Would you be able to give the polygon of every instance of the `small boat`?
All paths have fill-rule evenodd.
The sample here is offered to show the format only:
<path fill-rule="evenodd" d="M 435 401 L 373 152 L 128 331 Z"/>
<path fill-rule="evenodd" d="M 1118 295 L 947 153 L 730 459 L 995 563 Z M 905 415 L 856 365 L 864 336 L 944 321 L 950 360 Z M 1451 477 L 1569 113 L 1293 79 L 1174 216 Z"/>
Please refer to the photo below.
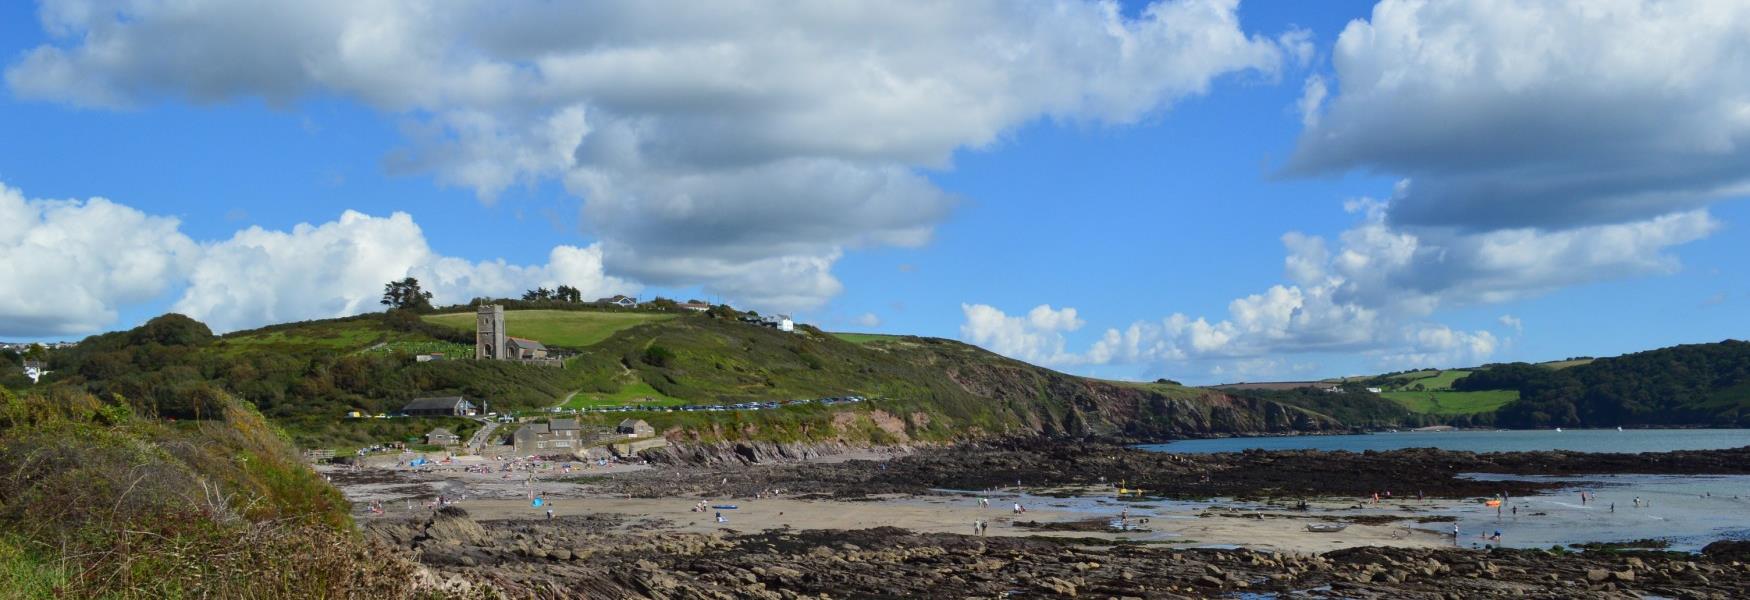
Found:
<path fill-rule="evenodd" d="M 1556 432 L 1560 432 L 1564 431 L 1561 429 L 1563 428 L 1557 427 L 1553 430 Z"/>
<path fill-rule="evenodd" d="M 1343 531 L 1347 526 L 1347 524 L 1339 523 L 1312 523 L 1306 525 L 1306 529 L 1310 532 L 1321 533 L 1331 533 Z"/>
<path fill-rule="evenodd" d="M 1620 426 L 1619 425 L 1616 429 L 1620 432 L 1624 431 L 1622 427 Z"/>
<path fill-rule="evenodd" d="M 712 505 L 711 508 L 719 510 L 734 510 L 739 507 L 736 505 Z"/>

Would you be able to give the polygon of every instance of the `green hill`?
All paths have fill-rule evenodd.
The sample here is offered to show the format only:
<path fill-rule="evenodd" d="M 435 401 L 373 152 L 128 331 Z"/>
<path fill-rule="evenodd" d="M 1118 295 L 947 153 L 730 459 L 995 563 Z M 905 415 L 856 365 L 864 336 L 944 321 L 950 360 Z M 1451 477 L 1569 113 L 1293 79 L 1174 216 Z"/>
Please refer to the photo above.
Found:
<path fill-rule="evenodd" d="M 345 449 L 382 441 L 404 440 L 438 425 L 468 429 L 468 424 L 428 419 L 344 419 L 346 412 L 390 413 L 415 396 L 459 394 L 484 401 L 495 411 L 528 411 L 555 406 L 717 404 L 858 395 L 871 399 L 867 403 L 730 412 L 646 412 L 641 417 L 683 439 L 724 440 L 895 442 L 1000 435 L 1090 435 L 1144 439 L 1213 434 L 1332 429 L 1355 424 L 1415 424 L 1416 416 L 1386 402 L 1334 405 L 1326 398 L 1230 393 L 1174 385 L 1108 382 L 1075 377 L 1002 357 L 957 341 L 907 336 L 839 336 L 804 326 L 791 334 L 738 321 L 739 313 L 719 308 L 706 313 L 591 310 L 507 311 L 507 330 L 573 351 L 564 368 L 469 360 L 415 362 L 413 353 L 435 351 L 467 357 L 472 333 L 449 323 L 469 314 L 418 316 L 398 312 L 288 324 L 214 337 L 202 324 L 177 315 L 162 316 L 135 330 L 95 336 L 52 357 L 49 384 L 122 399 L 143 413 L 186 419 L 203 419 L 219 410 L 220 398 L 232 394 L 255 405 L 301 446 Z M 585 415 L 605 423 L 625 414 Z"/>
<path fill-rule="evenodd" d="M 1601 358 L 1563 368 L 1517 363 L 1490 366 L 1454 384 L 1460 390 L 1511 389 L 1520 392 L 1520 400 L 1499 410 L 1495 423 L 1512 427 L 1603 427 L 1633 425 L 1750 426 L 1750 342 L 1728 340 L 1717 343 L 1684 345 L 1608 358 Z"/>

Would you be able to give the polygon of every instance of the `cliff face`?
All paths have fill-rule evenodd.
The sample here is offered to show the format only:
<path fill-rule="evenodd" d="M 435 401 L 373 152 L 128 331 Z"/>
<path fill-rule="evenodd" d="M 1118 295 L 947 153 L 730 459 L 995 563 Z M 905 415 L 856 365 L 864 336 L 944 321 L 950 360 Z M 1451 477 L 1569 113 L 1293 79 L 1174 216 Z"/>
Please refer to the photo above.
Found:
<path fill-rule="evenodd" d="M 1031 433 L 1052 436 L 1095 437 L 1144 441 L 1203 436 L 1325 431 L 1344 428 L 1343 424 L 1322 415 L 1274 401 L 1239 397 L 1212 390 L 1108 382 L 1067 375 L 1012 361 L 963 363 L 947 371 L 947 376 L 969 393 L 1002 405 L 1025 407 L 1023 415 Z"/>

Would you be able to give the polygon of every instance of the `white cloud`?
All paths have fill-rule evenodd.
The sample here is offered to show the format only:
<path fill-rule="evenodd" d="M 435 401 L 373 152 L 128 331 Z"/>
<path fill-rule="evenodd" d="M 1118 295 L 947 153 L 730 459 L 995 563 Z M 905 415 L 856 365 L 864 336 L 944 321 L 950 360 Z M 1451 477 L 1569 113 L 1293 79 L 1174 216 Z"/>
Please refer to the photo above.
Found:
<path fill-rule="evenodd" d="M 146 302 L 167 292 L 183 277 L 200 252 L 194 241 L 180 233 L 177 219 L 150 215 L 102 198 L 79 200 L 26 199 L 21 191 L 0 183 L 0 283 L 0 335 L 39 336 L 88 333 L 116 319 L 118 308 Z"/>
<path fill-rule="evenodd" d="M 857 325 L 867 328 L 874 328 L 879 327 L 882 321 L 877 315 L 871 312 L 865 312 L 857 317 L 854 321 Z"/>
<path fill-rule="evenodd" d="M 1075 331 L 1084 325 L 1075 308 L 1054 309 L 1048 305 L 1036 306 L 1024 316 L 1011 316 L 992 306 L 981 304 L 961 304 L 965 320 L 961 328 L 961 337 L 967 341 L 1003 355 L 1031 362 L 1050 365 L 1080 362 L 1081 358 L 1065 352 L 1065 333 Z"/>
<path fill-rule="evenodd" d="M 1114 3 L 1075 0 L 698 4 L 673 2 L 573 3 L 456 1 L 440 4 L 327 0 L 265 5 L 194 2 L 90 4 L 80 0 L 47 0 L 39 11 L 51 42 L 31 50 L 7 69 L 6 78 L 16 96 L 101 107 L 128 107 L 176 98 L 202 103 L 256 96 L 281 106 L 315 94 L 349 97 L 405 118 L 408 146 L 385 161 L 395 171 L 433 173 L 441 182 L 469 187 L 486 199 L 519 182 L 556 178 L 585 200 L 585 220 L 602 241 L 608 271 L 663 285 L 703 284 L 708 292 L 792 309 L 815 306 L 840 290 L 829 269 L 842 251 L 868 245 L 916 245 L 925 241 L 954 201 L 917 173 L 919 168 L 946 168 L 955 151 L 988 147 L 1014 128 L 1041 119 L 1125 125 L 1146 119 L 1231 72 L 1277 77 L 1288 55 L 1304 63 L 1313 51 L 1306 31 L 1291 31 L 1275 40 L 1241 31 L 1234 0 L 1165 0 L 1127 18 Z"/>
<path fill-rule="evenodd" d="M 286 232 L 250 227 L 225 240 L 199 244 L 181 232 L 177 219 L 155 216 L 99 197 L 88 200 L 27 200 L 21 191 L 0 184 L 0 282 L 0 335 L 27 336 L 86 334 L 114 325 L 120 308 L 152 303 L 181 288 L 173 309 L 207 323 L 219 332 L 280 322 L 349 315 L 378 310 L 383 283 L 411 275 L 419 278 L 438 303 L 463 303 L 477 296 L 507 297 L 538 286 L 572 285 L 590 297 L 637 291 L 637 284 L 605 275 L 600 245 L 553 247 L 545 265 L 513 266 L 501 260 L 477 262 L 439 255 L 430 249 L 420 228 L 406 212 L 379 218 L 348 210 L 337 220 L 317 225 L 301 224 Z"/>
<path fill-rule="evenodd" d="M 1066 351 L 1062 334 L 978 304 L 983 314 L 968 308 L 962 336 L 1011 357 L 1067 365 L 1207 363 L 1213 376 L 1260 375 L 1267 366 L 1279 367 L 1277 375 L 1295 372 L 1281 355 L 1324 352 L 1360 352 L 1372 356 L 1383 366 L 1464 366 L 1482 362 L 1508 343 L 1487 330 L 1464 331 L 1425 321 L 1443 308 L 1496 304 L 1599 281 L 1674 272 L 1681 265 L 1668 249 L 1707 236 L 1720 226 L 1705 210 L 1677 213 L 1629 223 L 1580 227 L 1557 231 L 1526 229 L 1468 232 L 1448 227 L 1393 226 L 1385 220 L 1391 203 L 1362 198 L 1346 205 L 1362 220 L 1331 243 L 1322 237 L 1290 232 L 1282 237 L 1285 248 L 1284 271 L 1289 281 L 1230 301 L 1225 318 L 1212 319 L 1176 313 L 1162 319 L 1108 329 L 1082 353 Z M 1519 333 L 1523 323 L 1508 315 L 1499 322 Z"/>
<path fill-rule="evenodd" d="M 1416 190 L 1392 204 L 1393 224 L 1488 230 L 1534 227 L 1547 230 L 1599 224 L 1639 222 L 1663 214 L 1690 211 L 1718 198 L 1743 196 L 1750 183 L 1750 19 L 1750 3 L 1732 0 L 1565 2 L 1534 2 L 1381 0 L 1368 19 L 1349 22 L 1332 51 L 1335 91 L 1320 114 L 1306 111 L 1324 91 L 1309 84 L 1302 102 L 1303 114 L 1312 114 L 1287 169 L 1296 174 L 1335 173 L 1358 169 L 1414 178 Z"/>
<path fill-rule="evenodd" d="M 1523 333 L 1523 322 L 1520 318 L 1510 314 L 1503 314 L 1498 318 L 1498 322 L 1505 327 L 1512 329 L 1516 333 Z"/>
<path fill-rule="evenodd" d="M 500 260 L 476 262 L 435 254 L 410 215 L 398 212 L 382 218 L 347 210 L 338 220 L 317 225 L 301 224 L 288 231 L 269 231 L 256 226 L 239 232 L 228 240 L 208 245 L 189 277 L 189 286 L 174 307 L 221 332 L 272 323 L 341 316 L 381 310 L 380 299 L 384 283 L 411 275 L 419 279 L 438 304 L 462 303 L 479 296 L 506 297 L 537 287 L 574 286 L 587 298 L 634 291 L 637 286 L 604 275 L 600 247 L 555 246 L 546 265 L 518 266 Z"/>

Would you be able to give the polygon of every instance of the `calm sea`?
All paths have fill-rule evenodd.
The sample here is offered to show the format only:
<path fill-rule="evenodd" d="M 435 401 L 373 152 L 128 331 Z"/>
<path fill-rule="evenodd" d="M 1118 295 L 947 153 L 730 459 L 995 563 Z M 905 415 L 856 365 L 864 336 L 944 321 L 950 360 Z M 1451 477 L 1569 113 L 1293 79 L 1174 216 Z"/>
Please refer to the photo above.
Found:
<path fill-rule="evenodd" d="M 1522 430 L 1500 431 L 1402 432 L 1347 435 L 1260 437 L 1191 440 L 1140 446 L 1148 450 L 1182 453 L 1236 452 L 1248 449 L 1285 450 L 1305 449 L 1363 451 L 1426 447 L 1476 452 L 1559 450 L 1591 452 L 1656 452 L 1676 450 L 1719 449 L 1750 446 L 1750 429 L 1689 429 L 1611 430 Z"/>

